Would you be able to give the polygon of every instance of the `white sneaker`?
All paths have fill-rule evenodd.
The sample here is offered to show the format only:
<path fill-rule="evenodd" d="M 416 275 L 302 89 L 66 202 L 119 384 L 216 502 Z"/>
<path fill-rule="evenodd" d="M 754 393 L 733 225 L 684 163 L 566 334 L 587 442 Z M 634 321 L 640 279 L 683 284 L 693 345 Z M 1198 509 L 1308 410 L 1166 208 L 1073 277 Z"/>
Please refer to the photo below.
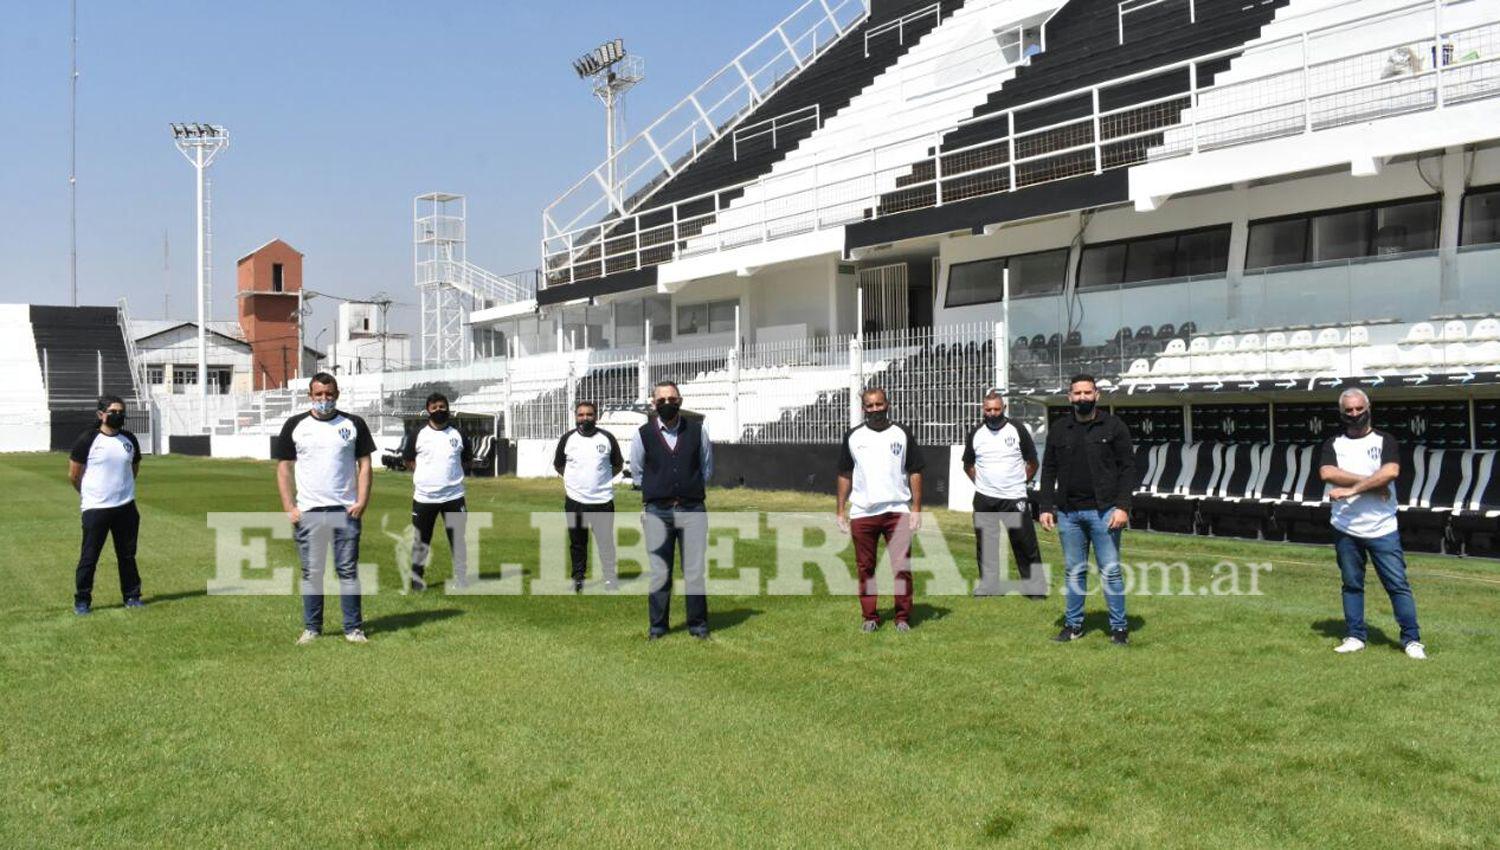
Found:
<path fill-rule="evenodd" d="M 1419 642 L 1413 641 L 1405 645 L 1404 650 L 1407 656 L 1415 660 L 1426 660 L 1425 646 Z"/>
<path fill-rule="evenodd" d="M 300 646 L 310 645 L 319 637 L 319 633 L 309 630 L 304 630 L 299 637 L 296 643 Z"/>
<path fill-rule="evenodd" d="M 1350 637 L 1346 637 L 1342 643 L 1333 650 L 1338 653 L 1345 654 L 1357 652 L 1365 649 L 1366 643 L 1358 639 Z"/>
<path fill-rule="evenodd" d="M 345 638 L 347 642 L 359 644 L 367 643 L 369 641 L 361 629 L 356 629 L 345 633 Z"/>

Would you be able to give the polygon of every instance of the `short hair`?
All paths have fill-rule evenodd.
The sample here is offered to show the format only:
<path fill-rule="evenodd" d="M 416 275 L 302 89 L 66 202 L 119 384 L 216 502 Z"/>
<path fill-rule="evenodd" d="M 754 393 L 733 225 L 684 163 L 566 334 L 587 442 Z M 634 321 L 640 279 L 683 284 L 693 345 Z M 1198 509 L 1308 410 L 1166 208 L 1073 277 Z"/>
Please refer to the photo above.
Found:
<path fill-rule="evenodd" d="M 578 401 L 574 410 L 575 414 L 583 408 L 588 407 L 597 417 L 598 413 L 598 406 L 594 401 Z"/>
<path fill-rule="evenodd" d="M 1005 399 L 1003 393 L 998 389 L 989 389 L 984 395 L 982 399 L 982 403 L 992 400 L 999 400 L 1004 404 Z"/>
<path fill-rule="evenodd" d="M 434 392 L 428 395 L 424 404 L 424 408 L 429 407 L 436 402 L 442 402 L 445 404 L 450 404 L 449 399 L 443 394 L 439 392 Z"/>
<path fill-rule="evenodd" d="M 1367 393 L 1362 389 L 1358 387 L 1349 387 L 1342 391 L 1338 399 L 1338 405 L 1341 410 L 1344 402 L 1347 397 L 1356 395 L 1360 397 L 1364 400 L 1366 408 L 1371 407 L 1371 402 Z"/>
<path fill-rule="evenodd" d="M 338 392 L 338 383 L 335 376 L 327 372 L 318 372 L 310 379 L 309 390 L 311 390 L 311 386 L 315 384 L 320 384 L 331 387 Z"/>
<path fill-rule="evenodd" d="M 882 387 L 871 387 L 863 390 L 860 397 L 862 403 L 874 395 L 879 394 L 889 405 L 889 396 L 886 390 Z"/>
<path fill-rule="evenodd" d="M 104 395 L 99 398 L 98 403 L 98 411 L 102 412 L 106 411 L 113 404 L 119 403 L 122 407 L 126 406 L 125 401 L 120 397 L 116 395 Z"/>
<path fill-rule="evenodd" d="M 1087 382 L 1093 385 L 1097 391 L 1097 382 L 1094 376 L 1088 373 L 1079 373 L 1070 377 L 1068 385 L 1070 389 L 1074 384 L 1082 382 Z"/>
<path fill-rule="evenodd" d="M 680 389 L 674 381 L 668 380 L 658 381 L 654 386 L 653 391 L 654 396 L 655 391 L 663 388 L 670 387 L 676 394 L 681 395 Z"/>

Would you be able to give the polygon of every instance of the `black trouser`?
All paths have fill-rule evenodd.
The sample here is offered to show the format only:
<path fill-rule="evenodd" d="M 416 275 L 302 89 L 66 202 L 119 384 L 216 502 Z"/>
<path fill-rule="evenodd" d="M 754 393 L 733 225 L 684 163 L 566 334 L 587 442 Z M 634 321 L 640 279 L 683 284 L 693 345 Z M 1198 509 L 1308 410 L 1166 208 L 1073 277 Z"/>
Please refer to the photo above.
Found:
<path fill-rule="evenodd" d="M 1015 557 L 1020 578 L 1023 582 L 1032 578 L 1034 565 L 1041 565 L 1042 558 L 1032 518 L 1025 499 L 997 499 L 976 492 L 973 501 L 973 520 L 976 533 L 976 555 L 980 571 L 980 581 L 988 586 L 1000 581 L 999 544 L 999 532 L 1002 527 L 1006 528 L 1010 545 Z M 988 541 L 993 541 L 993 545 L 986 545 Z"/>
<path fill-rule="evenodd" d="M 613 500 L 600 504 L 584 503 L 565 497 L 573 580 L 582 581 L 586 577 L 588 565 L 588 539 L 591 530 L 600 559 L 603 577 L 608 583 L 617 580 L 614 528 L 614 516 L 615 506 Z"/>
<path fill-rule="evenodd" d="M 647 502 L 642 515 L 644 540 L 651 566 L 651 581 L 648 604 L 650 631 L 658 635 L 667 633 L 673 585 L 673 566 L 676 555 L 680 549 L 685 584 L 686 624 L 690 633 L 704 635 L 709 632 L 706 587 L 707 514 L 704 504 L 700 502 Z"/>
<path fill-rule="evenodd" d="M 140 518 L 134 501 L 119 506 L 82 511 L 82 540 L 80 557 L 75 576 L 75 604 L 91 604 L 92 591 L 97 564 L 107 536 L 112 535 L 119 572 L 122 595 L 125 600 L 139 599 L 141 594 L 141 580 L 137 568 L 136 555 Z"/>
<path fill-rule="evenodd" d="M 432 537 L 438 518 L 442 516 L 453 562 L 453 579 L 460 584 L 467 580 L 465 528 L 466 508 L 465 498 L 461 498 L 443 503 L 426 503 L 413 500 L 412 506 L 412 519 L 416 537 L 413 543 L 411 567 L 413 574 L 418 578 L 424 578 L 426 566 L 430 557 Z"/>

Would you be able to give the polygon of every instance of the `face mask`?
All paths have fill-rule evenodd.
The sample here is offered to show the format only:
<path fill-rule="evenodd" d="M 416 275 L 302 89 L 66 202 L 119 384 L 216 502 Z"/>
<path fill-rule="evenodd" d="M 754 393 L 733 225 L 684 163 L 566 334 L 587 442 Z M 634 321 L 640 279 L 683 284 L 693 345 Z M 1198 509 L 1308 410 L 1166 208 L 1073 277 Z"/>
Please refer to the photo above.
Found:
<path fill-rule="evenodd" d="M 1370 424 L 1370 411 L 1366 410 L 1357 416 L 1351 416 L 1341 412 L 1340 417 L 1342 423 L 1349 429 L 1362 431 Z"/>
<path fill-rule="evenodd" d="M 109 428 L 118 429 L 122 427 L 126 418 L 125 412 L 108 412 L 105 416 L 104 422 Z"/>
<path fill-rule="evenodd" d="M 867 424 L 875 428 L 883 427 L 889 420 L 889 411 L 888 410 L 870 411 L 865 412 L 865 419 Z"/>
<path fill-rule="evenodd" d="M 656 405 L 657 412 L 662 419 L 667 420 L 675 419 L 680 411 L 680 404 L 663 401 L 659 401 Z"/>
<path fill-rule="evenodd" d="M 444 426 L 450 421 L 450 411 L 445 410 L 437 410 L 429 412 L 429 418 L 431 422 L 439 426 Z"/>
<path fill-rule="evenodd" d="M 1093 414 L 1095 410 L 1097 402 L 1093 400 L 1073 401 L 1073 408 L 1077 415 L 1086 419 Z"/>
<path fill-rule="evenodd" d="M 335 410 L 336 403 L 335 400 L 315 400 L 312 404 L 312 411 L 317 415 L 321 417 L 326 417 L 331 415 Z"/>
<path fill-rule="evenodd" d="M 592 419 L 585 419 L 579 421 L 577 426 L 580 433 L 585 435 L 589 435 L 593 433 L 596 427 L 596 422 Z"/>
<path fill-rule="evenodd" d="M 998 429 L 1005 423 L 1005 418 L 1003 414 L 998 415 L 985 415 L 983 418 L 985 425 L 991 429 Z"/>

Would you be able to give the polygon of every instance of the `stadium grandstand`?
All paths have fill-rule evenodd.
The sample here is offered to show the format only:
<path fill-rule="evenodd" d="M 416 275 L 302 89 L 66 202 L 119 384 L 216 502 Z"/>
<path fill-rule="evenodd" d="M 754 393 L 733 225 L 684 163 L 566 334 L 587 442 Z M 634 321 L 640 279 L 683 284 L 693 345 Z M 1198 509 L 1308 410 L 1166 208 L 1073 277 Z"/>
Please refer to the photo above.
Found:
<path fill-rule="evenodd" d="M 1313 541 L 1328 534 L 1325 489 L 1314 468 L 1316 446 L 1338 426 L 1332 403 L 1340 387 L 1363 386 L 1374 396 L 1374 422 L 1404 445 L 1399 495 L 1409 547 L 1429 551 L 1500 554 L 1500 171 L 1500 0 L 808 0 L 584 175 L 543 210 L 539 269 L 494 276 L 466 260 L 461 196 L 434 192 L 416 199 L 417 284 L 423 303 L 421 362 L 413 367 L 343 376 L 344 408 L 367 416 L 392 451 L 429 392 L 444 391 L 486 442 L 490 469 L 542 475 L 577 400 L 599 403 L 602 424 L 628 436 L 656 380 L 673 379 L 731 457 L 723 484 L 799 487 L 855 418 L 860 388 L 887 386 L 899 417 L 955 471 L 930 487 L 954 506 L 968 501 L 957 450 L 987 388 L 998 387 L 1039 435 L 1062 405 L 1069 375 L 1091 372 L 1139 442 L 1137 524 L 1151 529 Z M 210 428 L 207 451 L 263 456 L 306 383 L 240 397 Z M 47 392 L 55 416 L 80 356 L 45 344 L 48 319 L 5 312 L 10 349 L 51 350 L 53 380 L 12 383 L 11 394 Z"/>

